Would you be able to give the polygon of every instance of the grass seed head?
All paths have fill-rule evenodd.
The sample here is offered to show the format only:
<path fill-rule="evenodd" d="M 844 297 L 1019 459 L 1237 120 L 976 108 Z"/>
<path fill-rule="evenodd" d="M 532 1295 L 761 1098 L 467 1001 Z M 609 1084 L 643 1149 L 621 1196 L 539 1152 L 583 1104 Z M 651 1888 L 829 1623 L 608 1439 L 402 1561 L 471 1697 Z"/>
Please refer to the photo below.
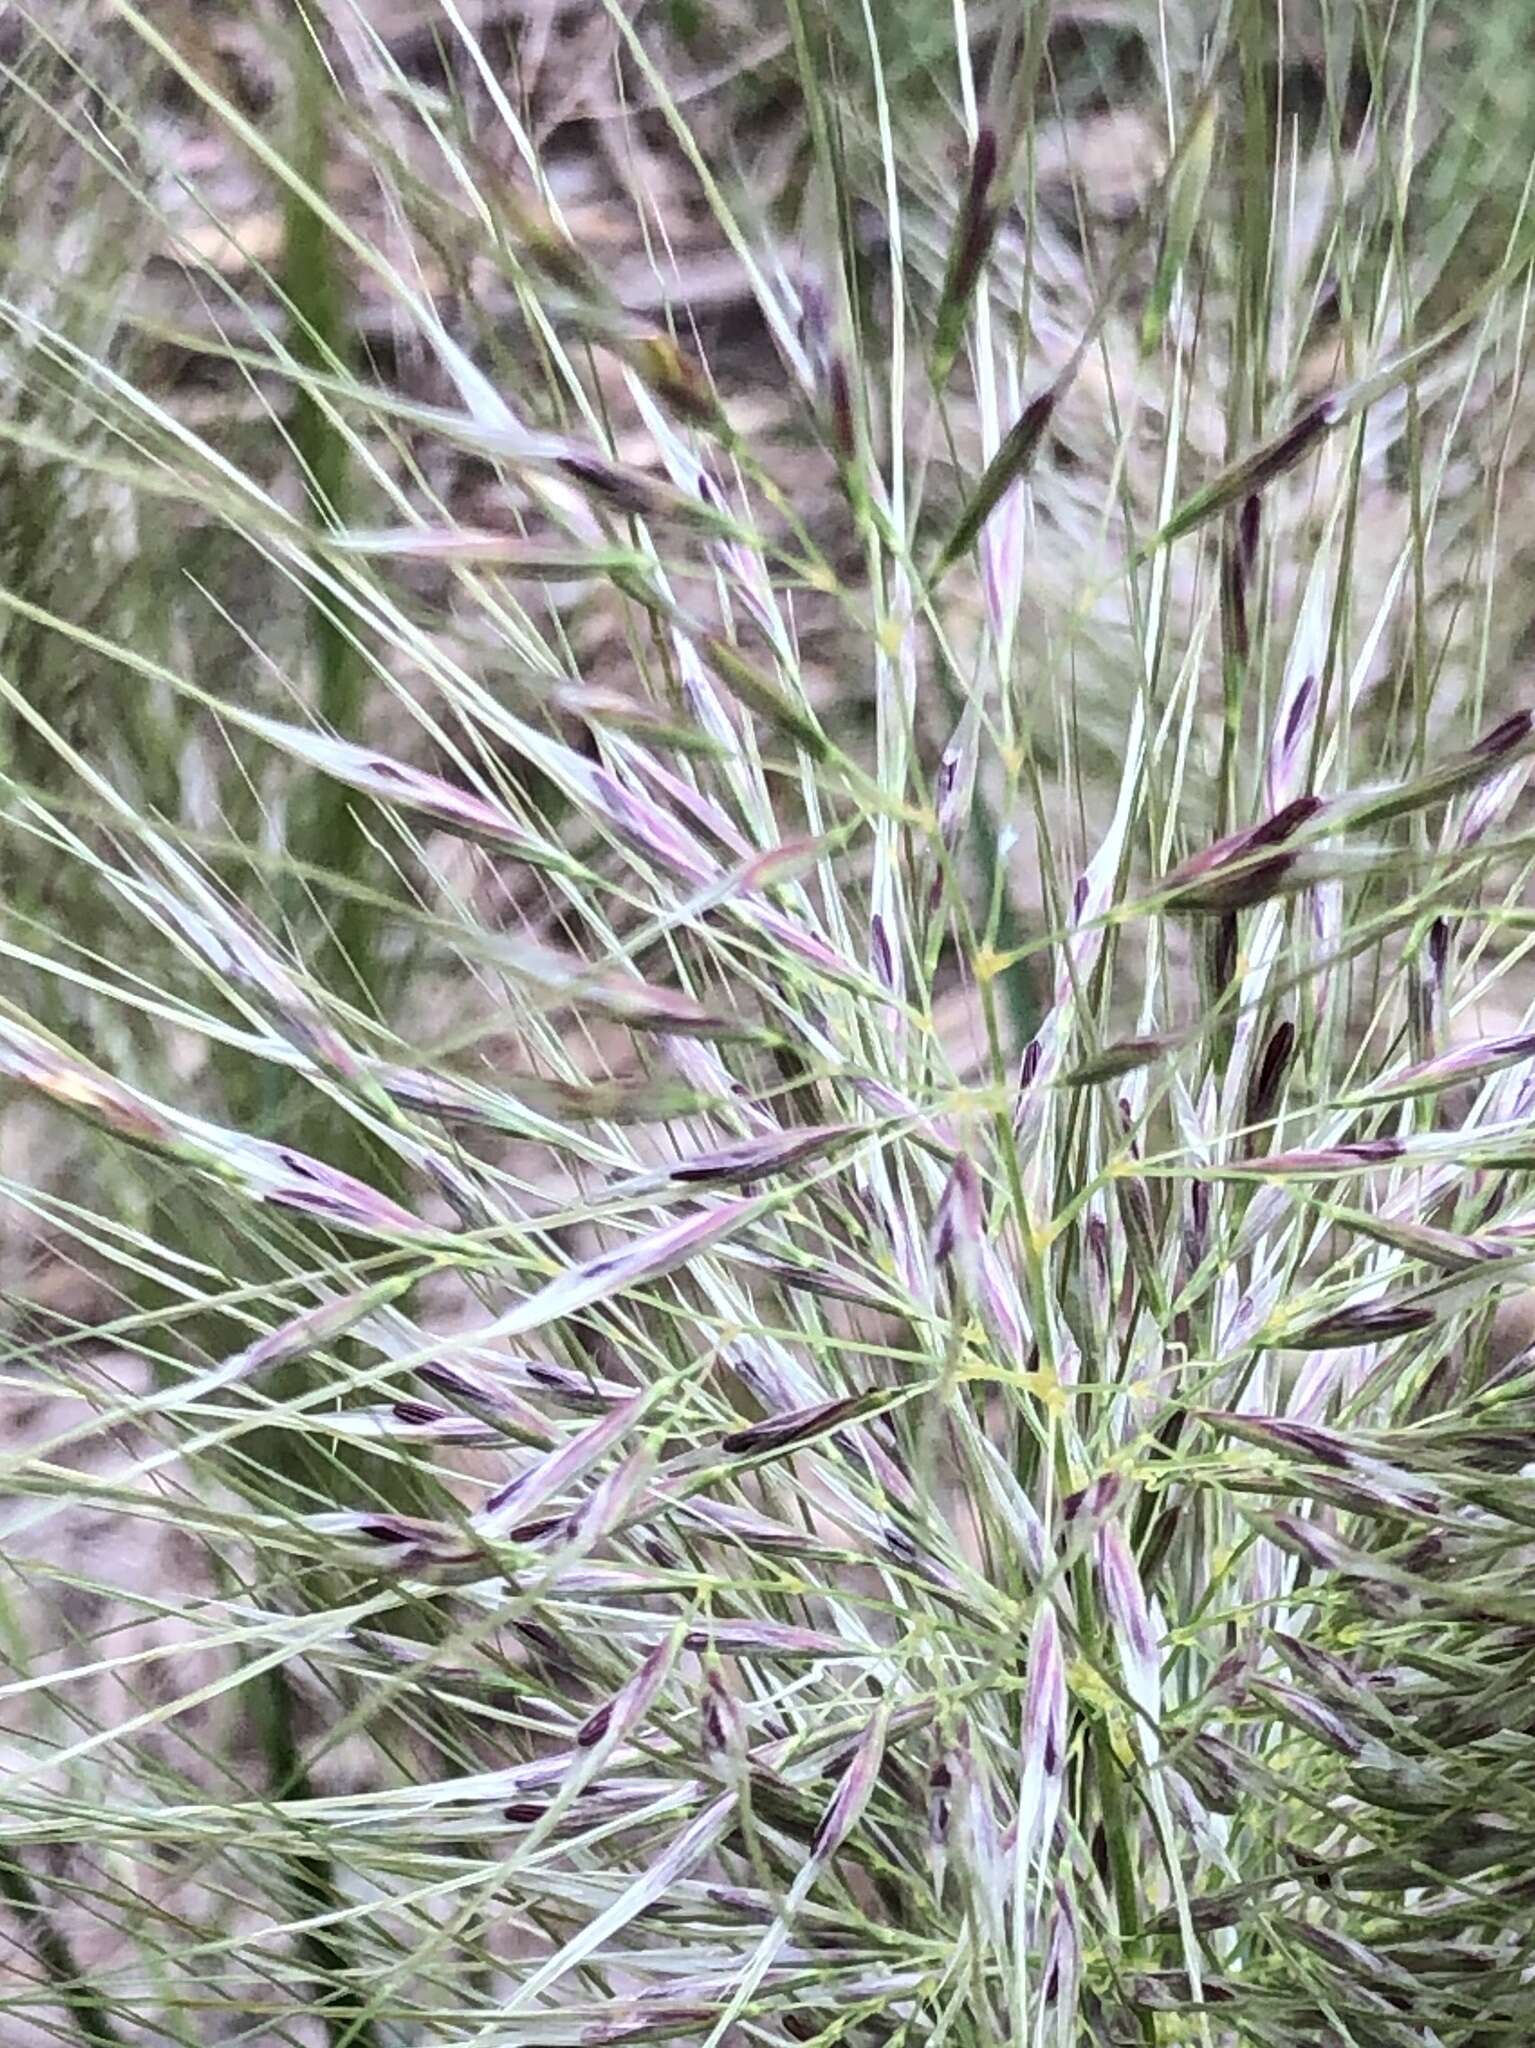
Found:
<path fill-rule="evenodd" d="M 303 37 L 137 8 L 20 9 L 7 28 L 0 713 L 7 843 L 6 1228 L 8 1902 L 59 2040 L 126 2040 L 131 1982 L 153 2037 L 406 2048 L 598 2041 L 1270 2045 L 1523 2039 L 1530 1904 L 1524 1729 L 1534 995 L 1528 973 L 1527 281 L 1532 130 L 1507 95 L 1532 52 L 1518 9 L 1336 10 L 1325 52 L 1256 8 L 1003 20 L 978 88 L 982 22 L 794 11 L 784 35 L 644 5 L 521 35 L 513 90 L 492 9 L 310 8 Z"/>

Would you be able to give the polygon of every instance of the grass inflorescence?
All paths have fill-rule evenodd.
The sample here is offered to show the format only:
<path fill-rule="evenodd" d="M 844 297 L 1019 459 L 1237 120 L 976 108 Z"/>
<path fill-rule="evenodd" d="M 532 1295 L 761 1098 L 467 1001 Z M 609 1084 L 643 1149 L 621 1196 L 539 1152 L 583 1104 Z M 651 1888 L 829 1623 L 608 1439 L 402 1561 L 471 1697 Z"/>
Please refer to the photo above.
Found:
<path fill-rule="evenodd" d="M 6 2040 L 462 2048 L 587 2044 L 1490 2048 L 1530 2037 L 1534 1461 L 1535 1037 L 1525 543 L 1530 124 L 1501 81 L 1531 40 L 1510 7 L 1028 6 L 1011 22 L 789 3 L 781 15 L 597 4 L 560 20 L 495 6 L 141 7 L 16 8 L 4 47 L 0 657 L 4 839 L 5 1551 L 0 1586 Z"/>

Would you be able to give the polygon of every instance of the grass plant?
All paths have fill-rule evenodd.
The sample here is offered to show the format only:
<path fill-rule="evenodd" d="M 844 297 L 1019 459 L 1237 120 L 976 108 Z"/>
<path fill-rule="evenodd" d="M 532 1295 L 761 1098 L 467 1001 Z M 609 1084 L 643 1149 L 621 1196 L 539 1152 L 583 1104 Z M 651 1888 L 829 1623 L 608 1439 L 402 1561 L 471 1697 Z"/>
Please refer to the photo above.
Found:
<path fill-rule="evenodd" d="M 562 17 L 469 2 L 20 5 L 5 29 L 0 237 L 0 770 L 4 1258 L 0 2041 L 332 2048 L 919 2048 L 1514 2048 L 1532 2035 L 1535 1105 L 1528 545 L 1534 418 L 1525 392 L 1534 119 L 1508 81 L 1531 42 L 1519 10 L 1381 1 L 926 8 L 593 6 Z"/>

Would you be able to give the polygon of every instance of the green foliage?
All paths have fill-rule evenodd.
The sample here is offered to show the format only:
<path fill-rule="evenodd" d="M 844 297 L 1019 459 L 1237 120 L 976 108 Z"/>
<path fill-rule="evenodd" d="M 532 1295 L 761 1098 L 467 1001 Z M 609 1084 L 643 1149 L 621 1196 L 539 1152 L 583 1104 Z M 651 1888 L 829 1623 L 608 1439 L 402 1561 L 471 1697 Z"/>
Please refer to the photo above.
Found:
<path fill-rule="evenodd" d="M 1521 1321 L 1535 1222 L 1526 595 L 1528 193 L 1488 123 L 1523 39 L 1505 10 L 1262 7 L 1029 9 L 1010 24 L 885 5 L 744 15 L 611 5 L 554 31 L 459 7 L 147 8 L 18 9 L 4 52 L 0 617 L 5 1537 L 0 1596 L 7 2048 L 45 2041 L 468 2048 L 576 2043 L 1477 2048 L 1529 2038 L 1532 1358 Z"/>

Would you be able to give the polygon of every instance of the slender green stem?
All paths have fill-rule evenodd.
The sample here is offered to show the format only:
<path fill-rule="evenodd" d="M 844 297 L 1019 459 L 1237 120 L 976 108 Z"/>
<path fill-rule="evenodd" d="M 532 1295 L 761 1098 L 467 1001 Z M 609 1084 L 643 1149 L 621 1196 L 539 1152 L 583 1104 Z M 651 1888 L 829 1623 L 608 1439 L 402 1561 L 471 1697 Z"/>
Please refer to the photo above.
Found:
<path fill-rule="evenodd" d="M 276 1665 L 257 1676 L 257 1716 L 265 1752 L 272 1799 L 302 1801 L 311 1797 L 310 1781 L 298 1741 L 295 1696 L 286 1670 Z M 383 2048 L 367 2008 L 350 2015 L 332 2011 L 347 1973 L 357 1967 L 340 1938 L 324 1925 L 307 1927 L 299 1939 L 303 1961 L 323 1986 L 316 2012 L 325 2022 L 330 2048 Z M 290 1855 L 286 1860 L 287 1873 L 300 1899 L 303 1916 L 320 1921 L 344 1904 L 337 1889 L 333 1861 L 321 1852 Z M 359 1980 L 354 1996 L 366 2000 L 366 1986 Z"/>
<path fill-rule="evenodd" d="M 290 311 L 289 348 L 299 365 L 327 375 L 344 370 L 351 352 L 346 283 L 340 251 L 328 224 L 296 183 L 286 188 L 284 203 L 285 256 L 283 282 Z M 313 385 L 295 383 L 289 435 L 303 470 L 314 519 L 323 530 L 347 524 L 351 494 L 351 458 L 346 438 Z M 355 806 L 335 784 L 311 774 L 297 807 L 288 842 L 295 856 L 353 879 L 362 878 L 368 843 Z M 323 726 L 355 740 L 365 700 L 366 670 L 355 646 L 324 601 L 312 594 L 308 607 L 308 629 L 316 682 L 316 710 Z M 323 195 L 326 189 L 334 108 L 324 58 L 307 33 L 295 39 L 292 161 L 303 188 Z M 355 903 L 342 899 L 331 909 L 326 955 L 341 984 L 365 1001 L 372 995 L 375 973 L 370 920 Z"/>

